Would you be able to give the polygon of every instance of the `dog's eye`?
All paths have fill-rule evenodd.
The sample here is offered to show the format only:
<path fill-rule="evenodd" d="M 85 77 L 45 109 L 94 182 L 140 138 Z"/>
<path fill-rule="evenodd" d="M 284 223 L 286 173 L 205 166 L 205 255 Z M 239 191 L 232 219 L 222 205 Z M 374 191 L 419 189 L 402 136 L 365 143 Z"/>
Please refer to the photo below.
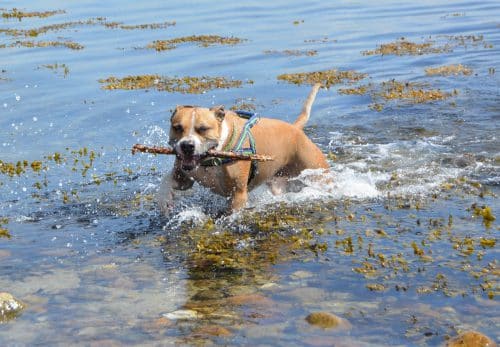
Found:
<path fill-rule="evenodd" d="M 172 128 L 174 131 L 174 132 L 178 132 L 179 133 L 183 131 L 183 127 L 180 125 L 173 125 Z"/>
<path fill-rule="evenodd" d="M 201 126 L 196 129 L 198 133 L 202 134 L 203 133 L 208 132 L 206 131 L 210 130 L 210 128 L 205 126 Z"/>

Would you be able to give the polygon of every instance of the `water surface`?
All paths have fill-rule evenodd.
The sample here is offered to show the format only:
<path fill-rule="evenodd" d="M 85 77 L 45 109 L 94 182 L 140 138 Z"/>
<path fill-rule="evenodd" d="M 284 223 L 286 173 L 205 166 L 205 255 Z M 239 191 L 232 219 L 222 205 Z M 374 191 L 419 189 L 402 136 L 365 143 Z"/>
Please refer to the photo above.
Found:
<path fill-rule="evenodd" d="M 498 216 L 499 170 L 499 86 L 500 7 L 497 1 L 421 1 L 417 3 L 353 1 L 195 2 L 133 1 L 96 1 L 61 2 L 53 1 L 3 1 L 2 12 L 16 8 L 26 11 L 65 10 L 47 18 L 0 19 L 0 29 L 31 29 L 54 24 L 93 20 L 31 37 L 0 34 L 0 92 L 0 160 L 5 163 L 42 161 L 42 171 L 34 172 L 29 165 L 21 175 L 0 174 L 0 215 L 11 238 L 0 237 L 0 291 L 8 291 L 28 306 L 17 319 L 1 325 L 1 345 L 113 344 L 120 345 L 148 345 L 210 343 L 237 345 L 438 345 L 463 330 L 478 330 L 499 341 L 497 221 L 486 221 L 480 214 L 487 206 Z M 330 158 L 332 185 L 320 185 L 306 173 L 295 181 L 302 190 L 275 197 L 262 187 L 251 194 L 248 209 L 230 218 L 218 218 L 226 201 L 199 187 L 179 197 L 174 211 L 167 217 L 160 216 L 152 200 L 163 173 L 172 167 L 172 157 L 129 154 L 133 143 L 167 144 L 170 110 L 179 104 L 232 106 L 250 102 L 260 114 L 293 122 L 310 87 L 278 81 L 277 75 L 329 69 L 352 70 L 368 76 L 357 84 L 344 83 L 319 92 L 306 132 Z M 154 90 L 103 90 L 99 79 L 147 74 L 166 76 L 220 76 L 244 82 L 241 88 L 209 90 L 201 94 L 166 93 Z M 453 94 L 449 99 L 423 103 L 378 99 L 369 95 L 343 95 L 337 89 L 366 85 L 377 86 L 392 79 Z M 161 52 L 145 48 L 150 42 L 192 35 L 218 35 L 246 39 L 241 44 L 204 47 L 189 43 Z M 432 42 L 436 47 L 449 47 L 445 52 L 416 55 L 365 55 L 361 53 L 402 38 L 417 43 Z M 303 319 L 312 311 L 327 311 L 348 320 L 350 328 L 325 330 L 310 325 Z M 76 41 L 84 49 L 8 47 L 18 41 Z M 471 75 L 428 76 L 424 69 L 459 63 L 473 70 Z M 157 29 L 108 28 L 104 23 L 145 24 L 175 21 L 175 25 Z M 284 50 L 317 51 L 313 56 L 280 54 Z M 188 316 L 180 320 L 180 309 Z"/>

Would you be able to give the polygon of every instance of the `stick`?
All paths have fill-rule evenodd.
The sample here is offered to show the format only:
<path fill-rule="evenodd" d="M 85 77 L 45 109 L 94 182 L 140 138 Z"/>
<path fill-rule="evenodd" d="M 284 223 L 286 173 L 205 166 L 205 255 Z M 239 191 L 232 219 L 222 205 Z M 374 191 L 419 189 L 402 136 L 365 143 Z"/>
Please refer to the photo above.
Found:
<path fill-rule="evenodd" d="M 270 161 L 274 160 L 271 156 L 258 154 L 244 154 L 235 152 L 225 151 L 218 151 L 214 149 L 207 150 L 207 156 L 224 158 L 228 158 L 238 160 L 249 160 L 266 161 Z M 145 145 L 139 144 L 135 144 L 132 148 L 132 154 L 139 152 L 159 154 L 176 155 L 175 151 L 171 148 L 163 147 L 152 146 L 150 147 Z"/>

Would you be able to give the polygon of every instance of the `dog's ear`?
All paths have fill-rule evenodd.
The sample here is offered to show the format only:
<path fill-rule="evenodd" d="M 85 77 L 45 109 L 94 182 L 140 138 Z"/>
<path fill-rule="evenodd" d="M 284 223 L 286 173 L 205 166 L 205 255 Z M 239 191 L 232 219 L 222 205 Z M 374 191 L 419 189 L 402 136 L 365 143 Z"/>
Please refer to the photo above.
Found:
<path fill-rule="evenodd" d="M 185 106 L 180 105 L 176 105 L 175 109 L 172 111 L 171 118 L 172 119 L 179 110 Z"/>
<path fill-rule="evenodd" d="M 223 105 L 221 105 L 213 107 L 209 110 L 213 111 L 217 119 L 222 122 L 224 120 L 225 114 L 225 109 Z"/>

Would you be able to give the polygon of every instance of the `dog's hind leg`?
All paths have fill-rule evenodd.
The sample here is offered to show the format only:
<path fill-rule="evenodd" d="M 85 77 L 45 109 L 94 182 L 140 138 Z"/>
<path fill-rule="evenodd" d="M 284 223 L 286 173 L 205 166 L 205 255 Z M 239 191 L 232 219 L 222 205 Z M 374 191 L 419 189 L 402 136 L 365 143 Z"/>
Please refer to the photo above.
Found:
<path fill-rule="evenodd" d="M 279 195 L 283 194 L 287 192 L 288 181 L 288 177 L 278 177 L 276 176 L 274 177 L 268 181 L 266 183 L 270 190 L 272 194 L 276 196 Z"/>

